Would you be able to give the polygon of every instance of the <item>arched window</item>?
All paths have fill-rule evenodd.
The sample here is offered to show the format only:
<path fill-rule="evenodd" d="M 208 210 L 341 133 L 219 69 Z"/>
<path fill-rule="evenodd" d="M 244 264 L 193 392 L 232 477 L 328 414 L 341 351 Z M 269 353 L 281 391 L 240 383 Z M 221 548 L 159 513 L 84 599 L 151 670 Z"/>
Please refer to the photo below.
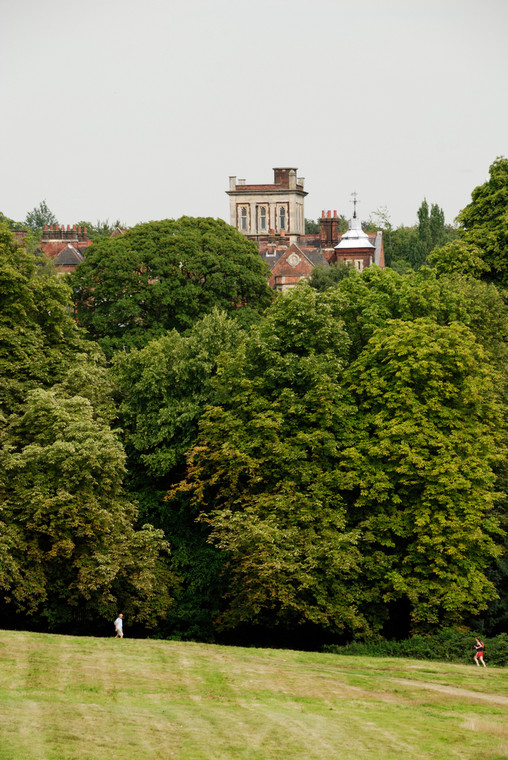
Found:
<path fill-rule="evenodd" d="M 266 210 L 265 206 L 260 208 L 259 217 L 259 227 L 261 231 L 265 231 L 266 229 Z"/>
<path fill-rule="evenodd" d="M 279 231 L 286 230 L 286 211 L 285 207 L 281 206 L 279 210 Z"/>
<path fill-rule="evenodd" d="M 247 210 L 246 208 L 242 208 L 241 210 L 240 229 L 246 231 L 247 229 Z"/>

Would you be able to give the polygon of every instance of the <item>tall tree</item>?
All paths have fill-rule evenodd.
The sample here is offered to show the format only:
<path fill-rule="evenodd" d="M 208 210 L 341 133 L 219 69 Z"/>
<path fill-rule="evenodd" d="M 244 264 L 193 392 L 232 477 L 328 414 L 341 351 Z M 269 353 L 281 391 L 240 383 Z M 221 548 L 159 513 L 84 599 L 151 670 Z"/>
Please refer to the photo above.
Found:
<path fill-rule="evenodd" d="M 79 354 L 96 355 L 97 351 L 86 340 L 83 332 L 78 329 L 71 313 L 71 292 L 67 284 L 38 265 L 37 259 L 15 243 L 11 233 L 5 226 L 0 224 L 0 413 L 8 414 L 16 410 L 18 404 L 23 401 L 28 390 L 43 386 L 48 388 L 63 378 L 74 358 Z"/>
<path fill-rule="evenodd" d="M 444 243 L 447 238 L 447 232 L 445 228 L 445 222 L 444 213 L 440 207 L 436 204 L 432 204 L 429 213 L 429 206 L 425 198 L 417 212 L 418 218 L 418 224 L 416 228 L 416 239 L 414 242 L 409 254 L 409 261 L 416 270 L 425 263 L 429 254 L 433 248 Z"/>
<path fill-rule="evenodd" d="M 159 556 L 165 545 L 160 535 L 148 526 L 140 531 L 134 530 L 136 512 L 122 491 L 124 453 L 117 436 L 109 428 L 116 411 L 112 398 L 112 386 L 106 374 L 102 352 L 85 338 L 72 316 L 71 291 L 65 282 L 39 265 L 38 260 L 16 244 L 5 226 L 0 225 L 0 516 L 0 587 L 7 602 L 1 612 L 22 614 L 49 627 L 85 624 L 87 613 L 94 617 L 111 612 L 116 599 L 123 602 L 137 619 L 151 624 L 167 605 L 167 566 Z"/>
<path fill-rule="evenodd" d="M 128 489 L 138 503 L 143 519 L 164 530 L 171 542 L 170 566 L 179 580 L 168 618 L 161 626 L 163 630 L 184 637 L 213 639 L 213 620 L 217 612 L 223 584 L 220 575 L 222 564 L 222 554 L 207 541 L 208 533 L 205 525 L 194 522 L 197 515 L 182 498 L 166 503 L 163 499 L 168 488 L 182 477 L 185 467 L 185 452 L 195 444 L 199 421 L 205 409 L 214 399 L 213 381 L 221 353 L 234 353 L 245 333 L 238 321 L 214 308 L 183 335 L 173 331 L 151 341 L 142 349 L 117 353 L 112 368 L 119 397 L 119 422 L 124 432 L 129 470 Z"/>
<path fill-rule="evenodd" d="M 442 326 L 458 322 L 470 328 L 484 349 L 496 358 L 497 371 L 503 372 L 508 342 L 508 312 L 502 296 L 495 287 L 459 273 L 438 276 L 436 271 L 427 267 L 403 276 L 388 268 L 384 270 L 370 267 L 360 275 L 355 272 L 337 286 L 341 295 L 340 313 L 351 340 L 351 357 L 353 361 L 364 350 L 373 334 L 390 319 L 401 319 L 409 322 L 419 318 L 429 318 Z"/>
<path fill-rule="evenodd" d="M 432 204 L 430 211 L 429 221 L 430 237 L 430 251 L 437 246 L 442 245 L 446 242 L 447 234 L 445 226 L 445 218 L 443 210 L 436 204 Z"/>
<path fill-rule="evenodd" d="M 307 623 L 328 631 L 365 630 L 366 622 L 357 609 L 360 593 L 357 581 L 361 559 L 356 546 L 358 535 L 346 527 L 346 515 L 341 496 L 340 450 L 350 435 L 354 415 L 340 384 L 348 340 L 337 317 L 339 296 L 331 289 L 322 294 L 304 285 L 276 300 L 261 324 L 253 329 L 236 355 L 223 357 L 218 377 L 216 402 L 202 417 L 198 441 L 190 452 L 188 479 L 172 492 L 172 500 L 186 494 L 211 532 L 211 541 L 225 554 L 228 586 L 219 626 L 226 629 L 246 625 L 297 629 Z"/>
<path fill-rule="evenodd" d="M 352 494 L 351 525 L 361 531 L 365 576 L 372 589 L 367 614 L 386 618 L 388 604 L 402 601 L 409 604 L 412 630 L 428 630 L 440 623 L 458 623 L 471 614 L 486 608 L 488 601 L 497 597 L 493 584 L 485 575 L 490 562 L 501 554 L 500 539 L 502 534 L 495 511 L 494 468 L 503 457 L 502 418 L 497 390 L 498 375 L 468 329 L 455 323 L 443 327 L 428 319 L 417 319 L 413 322 L 391 321 L 376 332 L 346 374 L 360 412 L 355 443 L 343 453 L 341 465 L 355 484 Z"/>
<path fill-rule="evenodd" d="M 198 422 L 205 408 L 213 399 L 212 380 L 216 372 L 218 359 L 222 352 L 234 353 L 244 333 L 238 321 L 215 309 L 200 320 L 184 335 L 172 331 L 150 342 L 144 348 L 126 353 L 120 352 L 115 358 L 112 370 L 120 396 L 119 410 L 122 427 L 127 432 L 128 446 L 134 459 L 142 463 L 150 477 L 164 478 L 170 476 L 175 468 L 180 469 L 184 463 L 184 454 L 195 441 Z"/>
<path fill-rule="evenodd" d="M 241 319 L 252 319 L 266 308 L 273 295 L 267 284 L 268 268 L 259 256 L 255 244 L 249 241 L 238 231 L 221 220 L 184 217 L 178 220 L 168 220 L 138 225 L 115 239 L 100 239 L 89 248 L 85 260 L 78 268 L 73 278 L 78 320 L 101 345 L 109 355 L 122 348 L 140 347 L 169 329 L 185 330 L 192 326 L 195 320 L 217 307 Z"/>
<path fill-rule="evenodd" d="M 44 225 L 57 224 L 58 222 L 57 218 L 49 208 L 45 200 L 43 200 L 39 205 L 27 213 L 25 220 L 26 225 L 35 232 L 40 232 L 44 227 Z"/>
<path fill-rule="evenodd" d="M 462 210 L 458 216 L 460 239 L 475 246 L 483 252 L 483 259 L 486 265 L 484 278 L 495 281 L 504 287 L 508 286 L 508 159 L 502 157 L 495 160 L 489 168 L 489 178 L 485 183 L 473 189 L 471 202 Z"/>
<path fill-rule="evenodd" d="M 13 609 L 54 629 L 84 627 L 88 621 L 111 616 L 121 606 L 132 619 L 152 626 L 169 605 L 169 575 L 160 555 L 168 548 L 160 532 L 147 525 L 135 531 L 136 511 L 123 494 L 124 453 L 121 445 L 107 425 L 95 418 L 90 401 L 79 396 L 67 398 L 56 392 L 39 389 L 30 393 L 22 412 L 1 428 L 0 473 L 0 518 L 3 523 L 3 553 L 7 559 L 7 572 L 0 572 L 0 584 L 8 610 Z"/>

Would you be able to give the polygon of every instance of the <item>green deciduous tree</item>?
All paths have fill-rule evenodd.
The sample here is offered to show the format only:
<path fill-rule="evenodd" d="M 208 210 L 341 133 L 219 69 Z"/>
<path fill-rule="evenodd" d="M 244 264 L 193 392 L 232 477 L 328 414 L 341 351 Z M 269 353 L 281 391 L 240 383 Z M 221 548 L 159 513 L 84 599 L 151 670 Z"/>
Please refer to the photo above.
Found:
<path fill-rule="evenodd" d="M 431 250 L 437 246 L 442 245 L 446 242 L 449 231 L 446 229 L 444 212 L 436 203 L 431 205 L 429 220 L 430 240 Z"/>
<path fill-rule="evenodd" d="M 90 345 L 76 325 L 71 312 L 71 293 L 67 284 L 55 276 L 48 275 L 45 269 L 39 266 L 36 258 L 17 246 L 9 230 L 0 224 L 0 410 L 5 414 L 13 412 L 24 399 L 27 391 L 42 386 L 48 388 L 63 378 L 77 354 L 95 355 L 96 351 Z"/>
<path fill-rule="evenodd" d="M 220 220 L 183 218 L 176 220 L 168 220 L 138 225 L 117 238 L 99 240 L 88 250 L 86 258 L 73 277 L 79 323 L 88 329 L 91 337 L 99 341 L 109 355 L 124 347 L 139 347 L 170 329 L 182 331 L 191 327 L 195 320 L 217 307 L 244 320 L 263 311 L 270 302 L 273 295 L 267 284 L 268 269 L 258 254 L 256 246 L 235 229 Z"/>
<path fill-rule="evenodd" d="M 186 494 L 211 532 L 211 541 L 226 555 L 227 589 L 219 625 L 224 629 L 250 625 L 295 629 L 307 622 L 328 631 L 363 630 L 367 624 L 357 609 L 359 591 L 357 581 L 361 559 L 357 546 L 358 534 L 346 528 L 346 517 L 341 495 L 340 448 L 349 437 L 354 415 L 340 384 L 348 341 L 337 316 L 338 296 L 333 290 L 322 294 L 302 285 L 289 294 L 280 297 L 234 356 L 223 357 L 216 383 L 217 399 L 201 419 L 199 438 L 190 453 L 188 479 L 172 492 L 172 500 Z"/>
<path fill-rule="evenodd" d="M 212 401 L 212 379 L 216 372 L 218 358 L 222 352 L 234 353 L 244 332 L 237 321 L 215 309 L 202 318 L 184 336 L 174 331 L 148 343 L 143 349 L 118 354 L 113 365 L 113 373 L 121 399 L 119 408 L 122 426 L 127 434 L 128 446 L 133 458 L 139 459 L 150 476 L 160 478 L 168 477 L 175 468 L 182 468 L 185 453 L 194 442 L 197 431 L 197 425 L 206 405 Z"/>
<path fill-rule="evenodd" d="M 197 513 L 181 500 L 164 502 L 165 491 L 176 481 L 180 479 L 185 468 L 185 453 L 195 442 L 199 420 L 208 404 L 213 403 L 214 393 L 212 383 L 220 353 L 235 353 L 244 332 L 238 321 L 214 309 L 183 335 L 173 331 L 151 341 L 142 349 L 116 355 L 112 369 L 119 395 L 119 416 L 125 439 L 129 470 L 128 488 L 139 503 L 144 519 L 164 530 L 171 542 L 170 566 L 179 580 L 169 618 L 162 629 L 184 637 L 213 638 L 212 620 L 218 609 L 223 582 L 220 577 L 222 565 L 221 553 L 208 543 L 206 526 L 194 523 Z"/>
<path fill-rule="evenodd" d="M 458 322 L 470 328 L 483 347 L 494 359 L 499 372 L 503 372 L 508 338 L 508 312 L 502 296 L 494 286 L 457 274 L 439 277 L 435 270 L 423 266 L 418 272 L 402 276 L 390 269 L 382 270 L 376 267 L 369 267 L 360 275 L 355 272 L 339 284 L 338 289 L 341 295 L 340 313 L 351 340 L 351 356 L 353 360 L 359 356 L 376 330 L 383 326 L 390 318 L 411 321 L 420 318 L 429 318 L 442 326 Z"/>
<path fill-rule="evenodd" d="M 429 253 L 437 246 L 441 246 L 455 238 L 457 233 L 454 227 L 446 224 L 443 210 L 436 204 L 429 205 L 425 198 L 417 211 L 418 223 L 415 227 L 402 226 L 393 230 L 385 211 L 380 211 L 373 215 L 379 219 L 379 224 L 384 231 L 383 235 L 386 264 L 394 268 L 401 273 L 406 273 L 409 267 L 416 270 L 426 263 Z"/>
<path fill-rule="evenodd" d="M 57 218 L 49 208 L 45 200 L 43 200 L 39 205 L 26 214 L 25 225 L 35 232 L 43 231 L 44 225 L 57 224 L 58 222 Z"/>
<path fill-rule="evenodd" d="M 169 603 L 169 575 L 161 556 L 168 548 L 160 532 L 147 525 L 135 531 L 136 511 L 123 492 L 124 456 L 122 446 L 108 426 L 95 417 L 90 401 L 80 396 L 62 397 L 57 392 L 39 389 L 31 392 L 22 412 L 1 428 L 0 477 L 0 516 L 3 538 L 0 551 L 6 561 L 0 574 L 0 584 L 7 606 L 55 629 L 88 625 L 88 621 L 112 615 L 121 605 L 130 618 L 151 626 L 166 611 Z"/>
<path fill-rule="evenodd" d="M 487 274 L 490 269 L 489 265 L 485 262 L 482 249 L 476 245 L 463 239 L 457 239 L 445 245 L 435 248 L 428 257 L 428 262 L 430 266 L 434 267 L 439 275 L 457 274 L 470 276 L 478 279 Z"/>
<path fill-rule="evenodd" d="M 415 231 L 416 235 L 408 252 L 408 261 L 414 269 L 417 269 L 425 263 L 429 254 L 436 246 L 443 245 L 446 241 L 450 233 L 445 226 L 445 220 L 444 213 L 440 207 L 436 204 L 432 204 L 429 211 L 428 202 L 424 199 L 417 213 L 418 219 L 418 223 Z"/>
<path fill-rule="evenodd" d="M 482 610 L 497 593 L 485 574 L 489 564 L 499 553 L 500 527 L 494 511 L 494 468 L 503 455 L 502 420 L 497 389 L 498 377 L 470 330 L 455 323 L 443 327 L 428 319 L 410 321 L 392 320 L 374 334 L 356 361 L 349 368 L 346 375 L 359 409 L 357 437 L 353 447 L 343 454 L 342 465 L 350 476 L 354 470 L 353 526 L 361 531 L 365 574 L 373 589 L 369 607 L 371 615 L 377 609 L 381 622 L 390 602 L 404 600 L 410 603 L 412 629 L 422 631 L 444 622 L 457 623 L 475 611 Z"/>
<path fill-rule="evenodd" d="M 389 238 L 389 242 L 385 249 L 385 256 L 387 265 L 396 268 L 398 272 L 402 269 L 402 262 L 404 262 L 404 271 L 410 267 L 412 268 L 411 259 L 412 261 L 413 251 L 417 243 L 417 233 L 415 227 L 408 227 L 402 226 L 393 230 Z"/>
<path fill-rule="evenodd" d="M 327 267 L 318 264 L 313 270 L 309 283 L 312 287 L 321 292 L 335 285 L 353 272 L 354 267 L 343 262 L 333 262 Z"/>
<path fill-rule="evenodd" d="M 482 251 L 482 257 L 486 266 L 484 277 L 499 283 L 505 288 L 508 284 L 508 158 L 497 158 L 489 168 L 489 178 L 485 183 L 473 189 L 471 203 L 462 210 L 458 216 L 460 239 Z"/>

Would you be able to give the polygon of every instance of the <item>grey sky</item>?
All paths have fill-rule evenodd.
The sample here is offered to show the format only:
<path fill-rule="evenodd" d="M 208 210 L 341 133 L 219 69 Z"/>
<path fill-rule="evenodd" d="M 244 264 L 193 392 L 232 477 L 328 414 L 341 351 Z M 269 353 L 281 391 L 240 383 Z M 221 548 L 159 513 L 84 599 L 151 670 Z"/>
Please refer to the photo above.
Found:
<path fill-rule="evenodd" d="M 305 217 L 317 218 L 323 209 L 335 209 L 349 217 L 351 192 L 358 191 L 362 219 L 386 205 L 393 224 L 413 224 L 422 198 L 443 207 L 448 222 L 468 203 L 472 189 L 487 178 L 489 165 L 499 155 L 508 155 L 508 1 L 497 0 L 214 0 L 0 0 L 0 92 L 3 111 L 0 127 L 0 211 L 19 221 L 44 198 L 62 224 L 118 218 L 127 224 L 182 215 L 228 217 L 228 176 L 235 175 L 251 183 L 272 182 L 274 166 L 295 166 L 306 181 Z"/>

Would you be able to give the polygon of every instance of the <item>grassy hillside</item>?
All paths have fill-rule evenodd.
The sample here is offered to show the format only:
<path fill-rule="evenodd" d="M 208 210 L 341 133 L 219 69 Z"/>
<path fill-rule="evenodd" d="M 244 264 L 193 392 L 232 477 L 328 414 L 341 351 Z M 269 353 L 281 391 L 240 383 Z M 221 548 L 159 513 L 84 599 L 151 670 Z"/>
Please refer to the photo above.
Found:
<path fill-rule="evenodd" d="M 0 631 L 0 760 L 272 760 L 489 760 L 508 758 L 508 670 L 405 660 L 344 657 L 328 654 L 234 648 L 185 643 L 144 640 L 83 638 Z"/>

